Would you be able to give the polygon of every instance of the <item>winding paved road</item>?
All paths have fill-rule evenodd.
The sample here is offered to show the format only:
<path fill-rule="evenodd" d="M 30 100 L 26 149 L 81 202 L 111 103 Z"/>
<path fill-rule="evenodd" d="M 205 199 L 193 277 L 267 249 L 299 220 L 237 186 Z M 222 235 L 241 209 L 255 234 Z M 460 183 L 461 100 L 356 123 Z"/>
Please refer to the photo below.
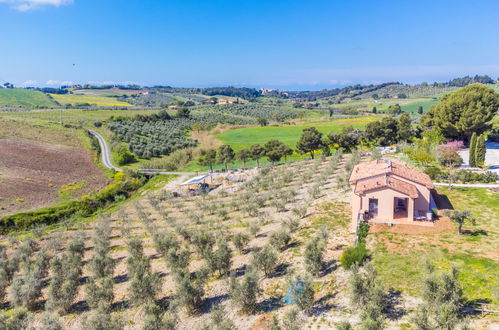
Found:
<path fill-rule="evenodd" d="M 113 165 L 111 161 L 111 155 L 110 150 L 104 138 L 97 132 L 92 130 L 88 130 L 88 132 L 96 137 L 100 145 L 101 150 L 102 162 L 106 168 L 120 172 L 123 172 L 123 170 Z M 157 169 L 139 169 L 138 172 L 144 174 L 152 175 L 161 174 L 168 174 L 184 176 L 194 175 L 207 174 L 207 172 L 173 172 L 165 171 Z"/>

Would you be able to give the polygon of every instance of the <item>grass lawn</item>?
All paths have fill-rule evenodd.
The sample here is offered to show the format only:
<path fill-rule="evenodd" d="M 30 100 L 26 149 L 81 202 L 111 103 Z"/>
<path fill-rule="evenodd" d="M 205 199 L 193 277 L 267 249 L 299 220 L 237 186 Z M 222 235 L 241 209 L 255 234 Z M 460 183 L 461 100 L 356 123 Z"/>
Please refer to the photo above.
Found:
<path fill-rule="evenodd" d="M 368 122 L 375 121 L 377 117 L 358 117 L 360 118 L 343 119 L 328 121 L 312 121 L 302 125 L 277 126 L 257 127 L 249 127 L 230 130 L 215 136 L 225 144 L 231 145 L 234 150 L 239 150 L 250 146 L 256 143 L 263 144 L 272 139 L 277 139 L 294 149 L 302 133 L 303 129 L 311 127 L 315 127 L 321 132 L 325 134 L 332 132 L 339 132 L 343 127 L 352 126 L 355 128 L 363 128 Z"/>
<path fill-rule="evenodd" d="M 84 104 L 86 103 L 91 105 L 102 106 L 133 106 L 126 102 L 119 101 L 115 98 L 106 96 L 88 95 L 64 94 L 50 94 L 59 104 L 64 105 L 68 104 L 74 106 L 80 104 Z"/>
<path fill-rule="evenodd" d="M 434 263 L 438 269 L 448 270 L 453 266 L 457 267 L 460 273 L 459 277 L 463 285 L 465 298 L 469 300 L 480 300 L 499 304 L 499 256 L 497 252 L 499 248 L 499 222 L 499 194 L 490 192 L 486 189 L 478 188 L 455 188 L 451 190 L 442 187 L 438 192 L 447 196 L 455 209 L 460 210 L 470 210 L 477 221 L 476 226 L 468 224 L 463 227 L 465 234 L 457 235 L 456 230 L 449 231 L 436 234 L 410 235 L 385 232 L 374 234 L 376 242 L 373 257 L 375 265 L 385 283 L 393 288 L 404 291 L 417 296 L 421 288 L 421 281 L 424 276 L 424 262 L 427 258 Z"/>
<path fill-rule="evenodd" d="M 47 95 L 39 91 L 34 90 L 22 89 L 18 89 L 16 88 L 12 89 L 0 88 L 0 107 L 23 107 L 27 108 L 42 107 L 52 107 L 56 105 Z"/>

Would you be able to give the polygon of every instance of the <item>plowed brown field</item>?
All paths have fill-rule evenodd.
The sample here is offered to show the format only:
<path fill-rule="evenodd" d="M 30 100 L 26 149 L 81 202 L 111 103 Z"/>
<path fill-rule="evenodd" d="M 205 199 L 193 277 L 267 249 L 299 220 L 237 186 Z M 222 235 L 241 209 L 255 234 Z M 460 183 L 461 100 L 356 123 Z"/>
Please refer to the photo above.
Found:
<path fill-rule="evenodd" d="M 54 204 L 61 200 L 62 196 L 66 198 L 75 198 L 105 186 L 107 181 L 101 170 L 93 163 L 91 152 L 80 148 L 49 144 L 14 138 L 0 138 L 0 216 L 34 209 Z"/>

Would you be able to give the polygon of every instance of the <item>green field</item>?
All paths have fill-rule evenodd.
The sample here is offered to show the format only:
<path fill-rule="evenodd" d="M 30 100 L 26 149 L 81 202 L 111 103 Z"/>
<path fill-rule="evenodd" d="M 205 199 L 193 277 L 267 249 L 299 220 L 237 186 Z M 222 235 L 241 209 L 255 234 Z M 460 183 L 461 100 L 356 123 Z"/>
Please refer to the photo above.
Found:
<path fill-rule="evenodd" d="M 352 126 L 359 129 L 363 128 L 368 122 L 375 121 L 377 117 L 358 117 L 360 118 L 340 119 L 338 120 L 310 122 L 305 125 L 274 126 L 260 127 L 249 127 L 229 130 L 221 134 L 217 134 L 216 137 L 225 144 L 231 145 L 234 150 L 239 150 L 250 146 L 256 143 L 263 144 L 272 139 L 277 139 L 289 146 L 294 148 L 302 133 L 303 129 L 311 127 L 315 127 L 321 132 L 325 134 L 332 132 L 338 132 L 344 127 Z"/>
<path fill-rule="evenodd" d="M 70 94 L 50 94 L 59 104 L 64 105 L 68 105 L 75 106 L 83 104 L 88 104 L 98 106 L 133 106 L 126 102 L 119 101 L 113 97 L 103 96 L 82 95 Z"/>
<path fill-rule="evenodd" d="M 47 95 L 39 91 L 34 90 L 22 89 L 18 89 L 16 88 L 12 89 L 0 88 L 0 107 L 14 107 L 33 108 L 48 107 L 52 107 L 56 105 Z"/>

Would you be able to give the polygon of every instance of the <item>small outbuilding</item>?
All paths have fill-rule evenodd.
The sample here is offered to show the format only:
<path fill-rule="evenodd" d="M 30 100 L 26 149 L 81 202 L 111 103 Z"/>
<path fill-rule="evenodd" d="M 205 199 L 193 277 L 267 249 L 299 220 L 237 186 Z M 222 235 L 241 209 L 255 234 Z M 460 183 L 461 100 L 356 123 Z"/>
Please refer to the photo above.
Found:
<path fill-rule="evenodd" d="M 352 189 L 352 230 L 355 231 L 358 221 L 366 221 L 376 223 L 425 225 L 433 225 L 431 208 L 434 204 L 431 192 L 434 188 L 432 181 L 428 175 L 406 165 L 394 162 L 388 159 L 384 159 L 361 163 L 355 166 L 350 177 L 350 182 Z"/>

